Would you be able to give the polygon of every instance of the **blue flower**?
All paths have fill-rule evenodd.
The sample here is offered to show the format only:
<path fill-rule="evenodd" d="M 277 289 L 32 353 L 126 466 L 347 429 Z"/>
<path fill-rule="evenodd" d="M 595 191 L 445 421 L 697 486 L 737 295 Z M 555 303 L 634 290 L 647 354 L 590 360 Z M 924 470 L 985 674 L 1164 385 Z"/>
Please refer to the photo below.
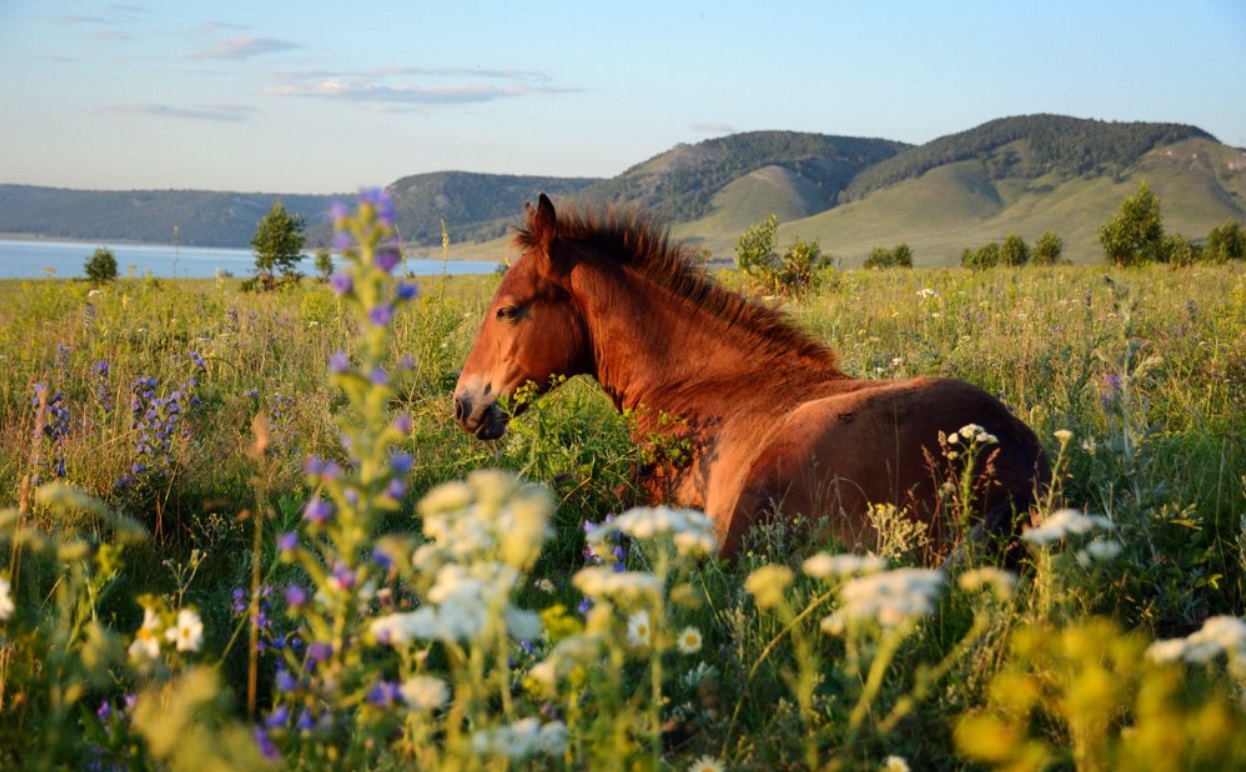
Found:
<path fill-rule="evenodd" d="M 375 705 L 382 707 L 389 707 L 395 704 L 401 697 L 401 691 L 399 685 L 395 682 L 381 680 L 368 692 L 367 701 Z"/>
<path fill-rule="evenodd" d="M 345 372 L 350 366 L 349 359 L 344 351 L 339 350 L 330 355 L 329 366 L 330 372 L 336 374 Z"/>
<path fill-rule="evenodd" d="M 378 327 L 388 326 L 392 321 L 394 317 L 394 309 L 392 304 L 381 304 L 372 308 L 368 313 L 368 320 L 371 325 Z"/>
<path fill-rule="evenodd" d="M 379 248 L 374 255 L 374 265 L 386 273 L 391 273 L 398 263 L 400 259 L 400 253 L 394 245 L 386 245 Z"/>
<path fill-rule="evenodd" d="M 257 726 L 254 731 L 255 740 L 260 751 L 266 760 L 274 763 L 280 759 L 280 752 L 276 746 L 269 737 L 267 731 L 262 727 Z"/>
<path fill-rule="evenodd" d="M 399 282 L 396 289 L 396 295 L 399 301 L 409 301 L 417 297 L 419 293 L 419 289 L 416 284 L 407 282 Z"/>

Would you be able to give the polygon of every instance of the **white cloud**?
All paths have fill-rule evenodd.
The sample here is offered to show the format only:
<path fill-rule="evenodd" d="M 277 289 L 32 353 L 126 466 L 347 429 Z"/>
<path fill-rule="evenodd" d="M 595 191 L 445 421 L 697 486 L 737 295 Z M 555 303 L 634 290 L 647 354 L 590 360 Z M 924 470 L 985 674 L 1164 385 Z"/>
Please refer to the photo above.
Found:
<path fill-rule="evenodd" d="M 462 68 L 429 69 L 408 67 L 391 67 L 379 69 L 340 73 L 306 71 L 284 73 L 282 83 L 266 87 L 262 92 L 268 96 L 316 98 L 382 108 L 431 106 L 484 103 L 507 98 L 539 94 L 570 93 L 579 89 L 544 85 L 550 79 L 542 73 L 527 71 L 495 70 L 477 70 Z"/>
<path fill-rule="evenodd" d="M 730 124 L 723 122 L 697 122 L 690 125 L 690 128 L 695 131 L 708 134 L 728 134 L 735 133 L 736 129 Z"/>
<path fill-rule="evenodd" d="M 246 59 L 255 56 L 290 50 L 300 48 L 298 44 L 278 39 L 249 36 L 244 35 L 218 41 L 207 49 L 192 56 L 197 59 L 230 60 Z"/>

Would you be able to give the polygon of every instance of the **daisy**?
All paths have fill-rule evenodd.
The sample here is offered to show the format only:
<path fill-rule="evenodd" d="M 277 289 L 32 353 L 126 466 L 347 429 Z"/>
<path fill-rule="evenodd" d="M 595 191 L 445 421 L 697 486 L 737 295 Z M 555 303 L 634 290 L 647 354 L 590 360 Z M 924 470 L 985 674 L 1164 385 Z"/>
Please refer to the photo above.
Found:
<path fill-rule="evenodd" d="M 652 631 L 648 611 L 640 610 L 629 616 L 627 634 L 629 643 L 636 647 L 649 647 L 652 637 Z"/>
<path fill-rule="evenodd" d="M 703 755 L 695 760 L 689 767 L 689 772 L 724 772 L 725 767 L 721 761 L 714 757 L 709 755 Z"/>
<path fill-rule="evenodd" d="M 156 659 L 160 653 L 160 644 L 159 633 L 161 624 L 159 617 L 153 609 L 145 608 L 144 620 L 128 650 L 130 657 L 134 659 Z"/>
<path fill-rule="evenodd" d="M 702 635 L 696 627 L 688 626 L 679 635 L 677 642 L 677 647 L 681 653 L 688 654 L 692 654 L 698 652 L 702 646 Z"/>
<path fill-rule="evenodd" d="M 11 582 L 6 578 L 0 578 L 0 621 L 7 621 L 16 610 L 14 602 L 11 595 Z"/>
<path fill-rule="evenodd" d="M 202 645 L 204 628 L 201 618 L 193 609 L 183 609 L 178 612 L 175 626 L 169 628 L 165 633 L 165 638 L 174 643 L 178 651 L 198 651 Z"/>
<path fill-rule="evenodd" d="M 418 712 L 428 712 L 442 707 L 449 700 L 449 692 L 444 682 L 438 678 L 426 676 L 416 676 L 402 683 L 399 690 L 403 698 L 411 709 Z"/>

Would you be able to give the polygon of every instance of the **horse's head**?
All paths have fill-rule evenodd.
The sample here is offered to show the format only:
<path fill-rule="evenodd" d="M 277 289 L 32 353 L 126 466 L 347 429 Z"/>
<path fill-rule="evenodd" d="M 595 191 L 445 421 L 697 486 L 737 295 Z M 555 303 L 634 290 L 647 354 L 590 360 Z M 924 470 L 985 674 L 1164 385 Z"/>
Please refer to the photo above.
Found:
<path fill-rule="evenodd" d="M 540 392 L 549 388 L 555 376 L 570 376 L 591 371 L 591 355 L 584 321 L 572 303 L 567 286 L 567 249 L 558 242 L 556 213 L 550 200 L 542 193 L 537 207 L 526 204 L 527 228 L 516 241 L 525 251 L 508 269 L 484 317 L 480 331 L 458 379 L 454 397 L 454 414 L 462 428 L 482 439 L 496 439 L 505 432 L 508 416 L 497 403 L 499 397 L 512 397 L 519 388 L 531 381 Z"/>

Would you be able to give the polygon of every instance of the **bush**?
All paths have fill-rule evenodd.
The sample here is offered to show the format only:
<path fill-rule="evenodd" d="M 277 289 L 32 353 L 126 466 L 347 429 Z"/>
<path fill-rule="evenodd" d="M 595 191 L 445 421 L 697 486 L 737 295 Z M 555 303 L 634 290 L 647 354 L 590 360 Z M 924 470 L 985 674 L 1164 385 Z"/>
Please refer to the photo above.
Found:
<path fill-rule="evenodd" d="M 781 257 L 776 252 L 777 217 L 772 213 L 767 220 L 747 230 L 739 239 L 736 248 L 738 267 L 753 283 L 764 291 L 782 295 L 798 295 L 816 287 L 819 282 L 819 272 L 831 266 L 833 262 L 830 255 L 824 255 L 817 240 L 808 241 L 798 238 L 790 245 Z"/>
<path fill-rule="evenodd" d="M 112 251 L 103 247 L 99 247 L 86 262 L 84 267 L 88 279 L 94 284 L 99 285 L 112 281 L 117 277 L 118 269 L 117 262 Z"/>
<path fill-rule="evenodd" d="M 1055 265 L 1066 262 L 1063 258 L 1063 244 L 1061 238 L 1052 231 L 1045 231 L 1035 244 L 1030 261 L 1034 265 Z"/>
<path fill-rule="evenodd" d="M 869 269 L 912 268 L 913 264 L 911 248 L 904 242 L 891 249 L 883 247 L 875 247 L 865 261 L 863 267 Z"/>

